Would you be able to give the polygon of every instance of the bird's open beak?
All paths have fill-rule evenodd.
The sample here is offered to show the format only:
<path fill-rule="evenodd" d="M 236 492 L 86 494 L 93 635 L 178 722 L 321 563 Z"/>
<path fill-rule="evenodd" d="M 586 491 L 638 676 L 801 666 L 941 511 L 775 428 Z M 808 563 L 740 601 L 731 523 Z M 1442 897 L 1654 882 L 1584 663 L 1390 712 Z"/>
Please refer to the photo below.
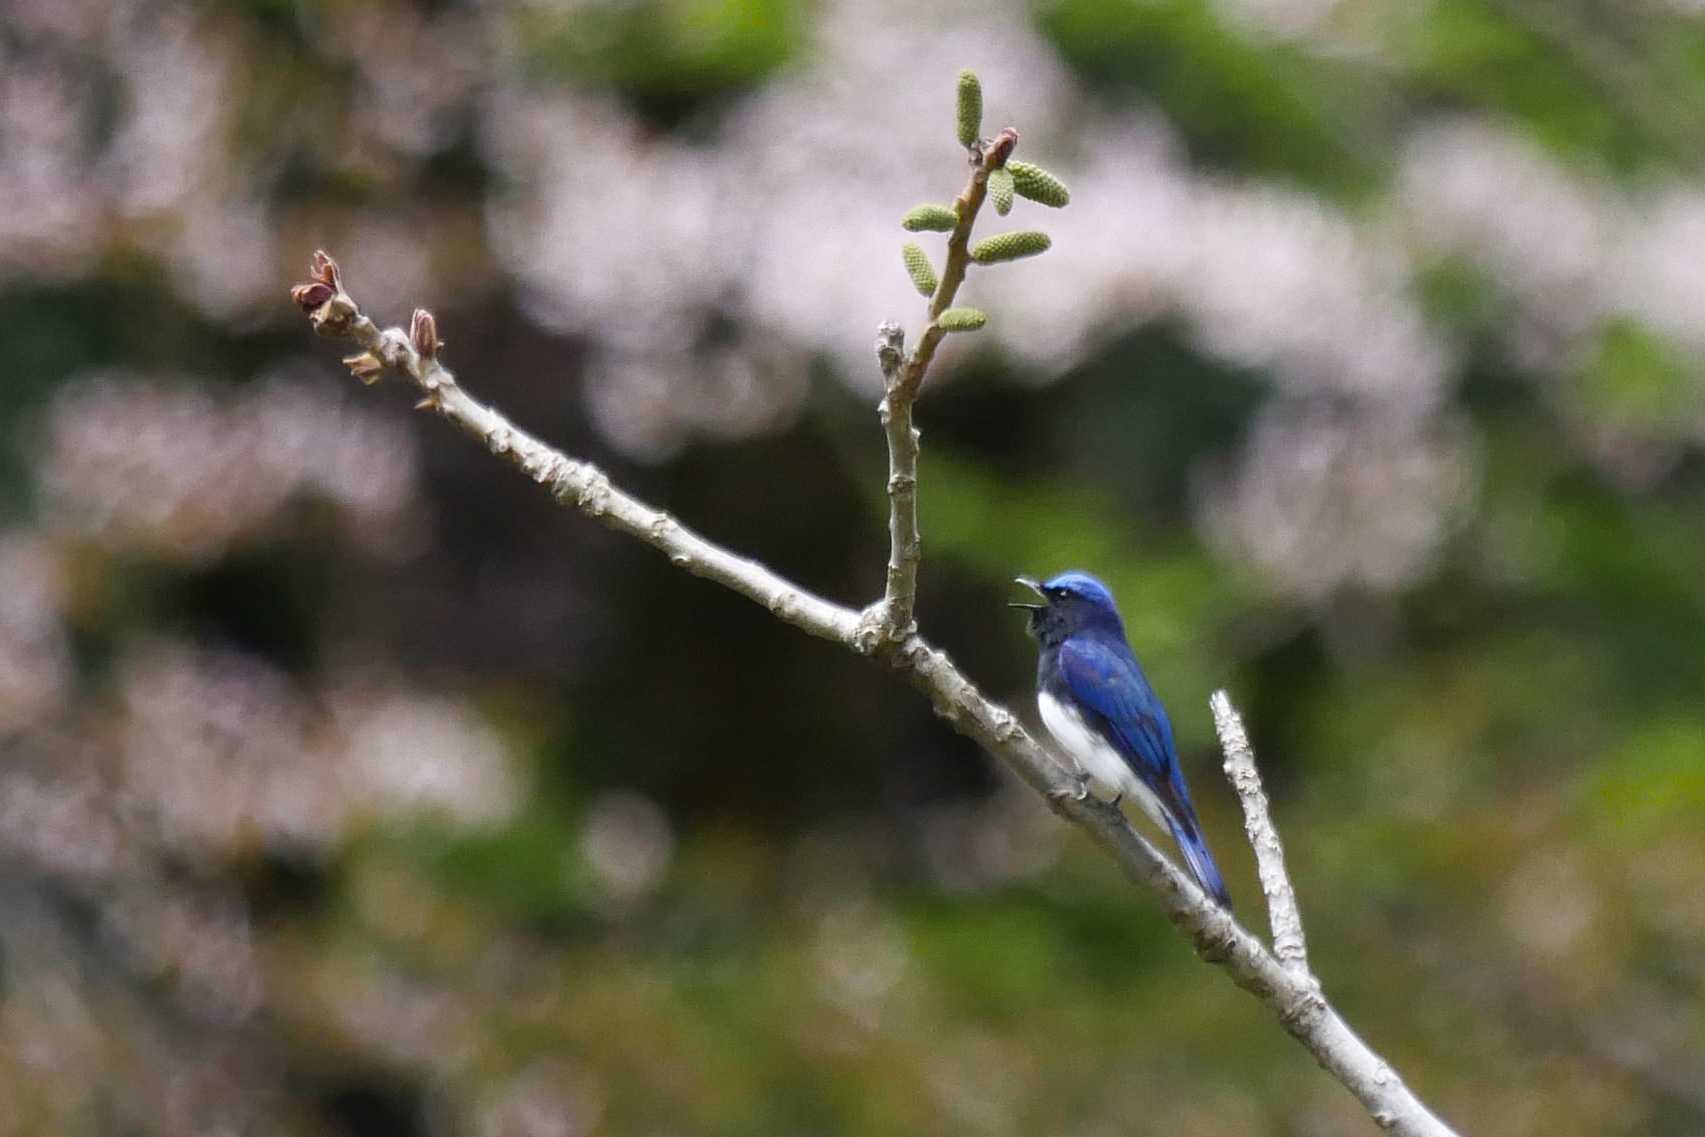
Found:
<path fill-rule="evenodd" d="M 1040 583 L 1033 578 L 1025 576 L 1019 576 L 1015 578 L 1015 582 L 1030 589 L 1039 595 L 1043 595 Z M 1024 602 L 1009 602 L 1008 607 L 1033 611 L 1038 611 L 1043 609 L 1046 605 Z"/>

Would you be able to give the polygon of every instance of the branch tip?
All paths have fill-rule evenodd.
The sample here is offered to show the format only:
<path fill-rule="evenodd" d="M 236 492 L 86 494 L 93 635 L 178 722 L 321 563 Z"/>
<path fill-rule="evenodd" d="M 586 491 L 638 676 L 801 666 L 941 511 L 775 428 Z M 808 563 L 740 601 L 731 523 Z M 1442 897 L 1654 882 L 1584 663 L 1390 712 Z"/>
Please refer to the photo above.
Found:
<path fill-rule="evenodd" d="M 416 352 L 424 359 L 429 361 L 434 359 L 443 345 L 438 335 L 435 319 L 430 311 L 423 308 L 418 308 L 413 311 L 410 329 L 410 341 Z"/>
<path fill-rule="evenodd" d="M 1246 730 L 1224 689 L 1213 692 L 1209 703 L 1224 756 L 1224 771 L 1238 796 L 1245 818 L 1245 832 L 1256 857 L 1258 873 L 1267 901 L 1274 953 L 1283 968 L 1317 993 L 1319 984 L 1310 971 L 1302 922 L 1277 829 L 1272 821 L 1269 802 L 1263 787 Z"/>
<path fill-rule="evenodd" d="M 335 260 L 323 250 L 316 250 L 311 260 L 310 276 L 313 281 L 326 285 L 334 293 L 342 291 L 341 272 Z"/>

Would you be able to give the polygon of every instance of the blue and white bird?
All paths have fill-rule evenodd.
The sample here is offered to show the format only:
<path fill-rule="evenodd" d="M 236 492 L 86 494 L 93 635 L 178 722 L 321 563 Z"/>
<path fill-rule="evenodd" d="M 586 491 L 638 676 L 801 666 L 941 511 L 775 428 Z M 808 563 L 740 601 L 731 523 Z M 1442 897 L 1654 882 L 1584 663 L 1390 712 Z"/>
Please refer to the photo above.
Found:
<path fill-rule="evenodd" d="M 1070 571 L 1043 582 L 1020 576 L 1016 581 L 1038 593 L 1043 603 L 1016 603 L 1011 606 L 1029 610 L 1029 627 L 1040 643 L 1037 681 L 1039 710 L 1045 728 L 1094 784 L 1099 783 L 1116 802 L 1128 794 L 1158 826 L 1171 833 L 1199 885 L 1228 910 L 1231 901 L 1220 872 L 1207 847 L 1183 777 L 1170 720 L 1128 644 L 1123 623 L 1111 593 L 1101 581 L 1082 571 Z"/>

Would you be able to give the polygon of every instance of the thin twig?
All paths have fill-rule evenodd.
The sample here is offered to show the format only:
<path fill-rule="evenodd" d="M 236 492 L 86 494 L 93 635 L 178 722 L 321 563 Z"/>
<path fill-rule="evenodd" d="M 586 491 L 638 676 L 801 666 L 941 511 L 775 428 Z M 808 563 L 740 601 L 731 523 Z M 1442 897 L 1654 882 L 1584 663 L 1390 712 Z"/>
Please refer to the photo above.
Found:
<path fill-rule="evenodd" d="M 878 330 L 877 357 L 885 382 L 885 395 L 877 410 L 886 435 L 889 458 L 887 489 L 890 505 L 890 553 L 886 573 L 884 596 L 877 607 L 877 625 L 884 638 L 894 642 L 915 631 L 914 611 L 921 547 L 917 511 L 917 468 L 920 437 L 911 420 L 915 389 L 908 392 L 901 379 L 906 369 L 903 334 L 898 324 L 884 323 Z"/>
<path fill-rule="evenodd" d="M 917 509 L 917 469 L 920 436 L 913 424 L 912 409 L 944 332 L 936 320 L 952 306 L 971 262 L 970 237 L 987 192 L 988 175 L 1010 154 L 1017 133 L 1004 131 L 999 143 L 973 150 L 971 174 L 954 204 L 957 220 L 948 237 L 946 263 L 928 307 L 929 320 L 911 356 L 905 357 L 897 326 L 885 323 L 879 331 L 878 354 L 885 381 L 885 395 L 878 409 L 889 451 L 890 550 L 883 600 L 875 611 L 877 627 L 884 638 L 896 642 L 912 632 L 921 546 Z"/>
<path fill-rule="evenodd" d="M 659 550 L 675 567 L 722 585 L 761 604 L 776 617 L 815 636 L 846 644 L 853 637 L 858 623 L 858 614 L 821 598 L 783 578 L 755 560 L 737 555 L 699 536 L 668 513 L 653 508 L 612 485 L 607 475 L 593 463 L 571 459 L 510 422 L 504 415 L 472 398 L 437 359 L 424 357 L 398 327 L 382 331 L 342 292 L 329 300 L 318 323 L 321 332 L 344 335 L 361 345 L 386 368 L 399 372 L 425 394 L 417 407 L 430 409 L 482 441 L 490 451 L 547 489 L 559 502 Z"/>
<path fill-rule="evenodd" d="M 1017 140 L 1017 132 L 1007 128 L 996 141 L 976 151 L 967 183 L 954 203 L 957 220 L 948 237 L 946 262 L 928 309 L 930 319 L 900 377 L 900 386 L 907 399 L 914 398 L 921 387 L 938 345 L 946 333 L 937 322 L 942 313 L 952 307 L 971 263 L 970 237 L 978 213 L 986 198 L 988 175 L 1007 160 Z"/>
<path fill-rule="evenodd" d="M 549 490 L 558 502 L 658 549 L 677 567 L 723 585 L 759 603 L 783 621 L 867 656 L 884 659 L 930 700 L 936 712 L 957 731 L 978 742 L 1046 798 L 1054 810 L 1085 829 L 1112 856 L 1127 876 L 1157 897 L 1167 918 L 1192 942 L 1198 954 L 1260 1000 L 1318 1061 L 1363 1104 L 1379 1126 L 1403 1137 L 1456 1137 L 1406 1086 L 1400 1077 L 1350 1029 L 1323 997 L 1317 984 L 1296 975 L 1133 828 L 1119 807 L 1079 793 L 1078 779 L 1030 737 L 1010 710 L 988 700 L 947 655 L 914 633 L 888 644 L 863 614 L 816 596 L 756 562 L 715 545 L 665 514 L 618 490 L 598 467 L 566 456 L 512 424 L 502 414 L 470 397 L 438 360 L 436 332 L 429 317 L 417 312 L 413 336 L 399 328 L 380 330 L 343 289 L 335 264 L 321 253 L 316 258 L 314 283 L 299 286 L 292 294 L 322 334 L 353 339 L 366 350 L 344 361 L 358 377 L 370 382 L 386 371 L 396 372 L 424 393 L 417 406 L 439 414 Z"/>
<path fill-rule="evenodd" d="M 1246 834 L 1256 856 L 1258 873 L 1266 899 L 1273 940 L 1273 951 L 1282 965 L 1295 976 L 1312 980 L 1302 922 L 1278 832 L 1271 819 L 1270 808 L 1243 723 L 1225 691 L 1219 689 L 1210 698 L 1211 709 L 1224 756 L 1224 770 L 1243 807 Z"/>

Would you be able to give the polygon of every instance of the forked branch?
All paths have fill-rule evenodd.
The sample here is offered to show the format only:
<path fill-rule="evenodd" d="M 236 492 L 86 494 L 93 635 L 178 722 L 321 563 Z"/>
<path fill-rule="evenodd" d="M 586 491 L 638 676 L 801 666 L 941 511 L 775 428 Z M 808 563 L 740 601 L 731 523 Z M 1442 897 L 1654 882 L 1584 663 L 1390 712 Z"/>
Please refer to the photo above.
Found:
<path fill-rule="evenodd" d="M 1263 1002 L 1328 1071 L 1357 1097 L 1382 1127 L 1406 1137 L 1452 1137 L 1452 1131 L 1428 1111 L 1391 1068 L 1354 1033 L 1326 1001 L 1312 976 L 1289 968 L 1136 832 L 1120 810 L 1081 792 L 1077 778 L 1034 741 L 1010 711 L 988 700 L 950 658 L 915 632 L 890 640 L 858 610 L 823 599 L 752 560 L 710 542 L 669 515 L 620 490 L 596 465 L 569 457 L 511 423 L 503 414 L 471 397 L 441 361 L 435 321 L 418 310 L 409 330 L 378 328 L 345 290 L 335 262 L 317 253 L 312 278 L 292 293 L 323 335 L 352 340 L 362 349 L 344 362 L 365 383 L 395 373 L 421 393 L 416 407 L 439 414 L 547 490 L 558 502 L 658 550 L 677 567 L 749 597 L 786 623 L 869 657 L 884 659 L 922 693 L 954 729 L 978 742 L 1045 797 L 1057 812 L 1085 829 L 1115 859 L 1125 874 L 1155 896 L 1169 920 L 1192 942 L 1197 953 Z"/>

